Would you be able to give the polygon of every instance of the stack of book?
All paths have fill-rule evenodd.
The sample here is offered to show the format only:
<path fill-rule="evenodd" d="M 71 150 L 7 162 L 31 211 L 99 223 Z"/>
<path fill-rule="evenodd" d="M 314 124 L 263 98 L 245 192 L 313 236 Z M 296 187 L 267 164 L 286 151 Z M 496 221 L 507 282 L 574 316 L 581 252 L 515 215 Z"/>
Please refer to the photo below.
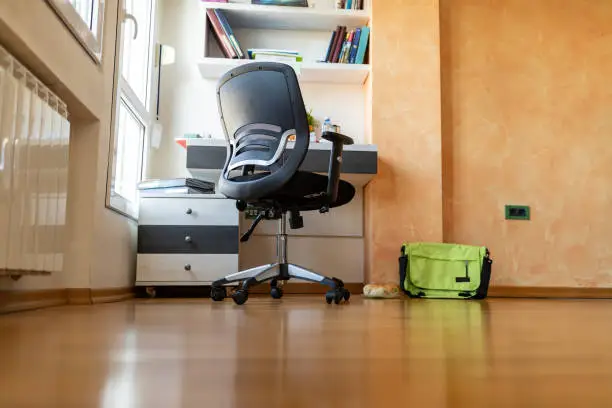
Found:
<path fill-rule="evenodd" d="M 352 10 L 363 10 L 364 2 L 364 0 L 338 0 L 338 4 L 337 8 L 339 9 Z"/>
<path fill-rule="evenodd" d="M 227 58 L 238 59 L 243 59 L 248 57 L 242 50 L 223 12 L 218 9 L 207 9 L 206 12 L 209 20 L 210 20 L 213 33 L 223 53 Z"/>
<path fill-rule="evenodd" d="M 288 6 L 299 7 L 308 7 L 308 0 L 251 0 L 251 4 L 268 5 Z"/>
<path fill-rule="evenodd" d="M 271 61 L 285 63 L 289 63 L 302 62 L 303 59 L 299 52 L 295 51 L 284 50 L 274 49 L 248 49 L 247 51 L 249 59 L 264 61 Z"/>
<path fill-rule="evenodd" d="M 334 63 L 363 64 L 369 42 L 370 28 L 366 26 L 349 31 L 345 26 L 338 26 L 332 35 L 325 58 L 325 62 Z"/>

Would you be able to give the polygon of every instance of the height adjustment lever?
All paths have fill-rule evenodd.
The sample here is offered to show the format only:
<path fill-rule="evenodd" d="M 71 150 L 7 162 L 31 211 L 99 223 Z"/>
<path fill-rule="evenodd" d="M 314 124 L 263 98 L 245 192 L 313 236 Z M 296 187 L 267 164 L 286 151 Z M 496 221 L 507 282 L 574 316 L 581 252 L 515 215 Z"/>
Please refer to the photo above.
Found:
<path fill-rule="evenodd" d="M 257 226 L 265 217 L 265 212 L 260 212 L 247 231 L 241 236 L 240 241 L 241 242 L 247 242 L 251 236 Z"/>

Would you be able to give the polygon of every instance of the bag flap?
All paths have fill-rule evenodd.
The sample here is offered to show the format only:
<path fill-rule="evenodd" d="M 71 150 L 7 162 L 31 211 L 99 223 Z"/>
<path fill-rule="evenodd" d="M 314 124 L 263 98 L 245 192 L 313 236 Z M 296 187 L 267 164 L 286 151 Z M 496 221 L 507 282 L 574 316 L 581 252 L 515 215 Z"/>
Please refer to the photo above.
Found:
<path fill-rule="evenodd" d="M 410 257 L 414 256 L 431 259 L 454 261 L 477 261 L 481 262 L 486 253 L 486 248 L 482 247 L 441 243 L 413 243 L 408 245 L 407 254 Z"/>
<path fill-rule="evenodd" d="M 468 292 L 477 290 L 480 285 L 482 261 L 486 253 L 486 248 L 462 245 L 430 243 L 409 244 L 407 252 L 409 260 L 409 274 L 408 278 L 413 285 L 419 288 L 434 290 L 463 291 Z"/>

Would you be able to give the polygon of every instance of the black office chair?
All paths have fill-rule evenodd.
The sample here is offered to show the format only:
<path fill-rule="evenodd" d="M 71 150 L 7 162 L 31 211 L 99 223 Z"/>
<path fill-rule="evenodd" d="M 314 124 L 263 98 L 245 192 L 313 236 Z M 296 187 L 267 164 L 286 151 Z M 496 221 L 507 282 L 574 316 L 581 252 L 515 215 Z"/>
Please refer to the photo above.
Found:
<path fill-rule="evenodd" d="M 238 67 L 228 72 L 220 79 L 217 89 L 218 106 L 228 145 L 227 159 L 219 181 L 219 192 L 230 198 L 237 200 L 237 207 L 240 211 L 253 210 L 258 214 L 251 227 L 241 238 L 241 242 L 247 241 L 260 221 L 264 219 L 278 219 L 277 250 L 277 262 L 228 275 L 212 284 L 211 299 L 221 302 L 226 296 L 225 284 L 242 281 L 241 286 L 231 295 L 236 304 L 243 304 L 247 301 L 249 287 L 271 280 L 271 297 L 280 298 L 283 293 L 279 283 L 294 278 L 328 285 L 330 289 L 325 296 L 328 304 L 348 301 L 350 294 L 341 280 L 323 276 L 296 265 L 287 262 L 287 218 L 292 229 L 303 228 L 302 211 L 313 211 L 328 212 L 330 208 L 341 206 L 351 201 L 355 193 L 353 185 L 339 179 L 342 160 L 343 145 L 353 144 L 352 138 L 333 132 L 323 132 L 322 137 L 333 142 L 327 176 L 298 170 L 309 148 L 309 129 L 306 112 L 297 78 L 293 68 L 284 64 L 268 62 L 255 62 Z M 297 136 L 294 144 L 287 141 L 291 135 Z"/>

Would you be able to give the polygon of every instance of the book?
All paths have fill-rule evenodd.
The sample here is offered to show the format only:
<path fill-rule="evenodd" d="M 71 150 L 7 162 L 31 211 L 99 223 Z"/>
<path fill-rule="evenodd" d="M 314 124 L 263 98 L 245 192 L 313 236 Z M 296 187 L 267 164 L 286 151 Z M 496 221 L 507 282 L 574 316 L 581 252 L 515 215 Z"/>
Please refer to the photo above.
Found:
<path fill-rule="evenodd" d="M 192 178 L 182 178 L 178 179 L 156 179 L 143 181 L 138 184 L 138 188 L 140 191 L 163 190 L 181 188 L 188 188 L 200 193 L 214 193 L 215 184 L 210 182 Z"/>
<path fill-rule="evenodd" d="M 333 63 L 334 61 L 334 57 L 336 50 L 338 46 L 338 42 L 340 38 L 342 26 L 337 26 L 336 31 L 335 29 L 334 41 L 331 46 L 331 48 L 329 58 L 327 62 Z"/>
<path fill-rule="evenodd" d="M 346 42 L 346 48 L 344 56 L 343 63 L 349 63 L 350 59 L 350 55 L 352 48 L 352 44 L 354 40 L 355 32 L 355 30 L 351 30 Z"/>
<path fill-rule="evenodd" d="M 351 31 L 347 33 L 347 34 L 343 45 L 341 57 L 339 62 L 342 63 L 347 63 L 348 61 L 348 56 L 353 36 L 353 31 Z"/>
<path fill-rule="evenodd" d="M 248 49 L 247 52 L 250 58 L 251 59 L 263 61 L 285 62 L 289 63 L 302 62 L 303 58 L 299 52 L 290 50 L 272 49 Z"/>
<path fill-rule="evenodd" d="M 258 49 L 251 48 L 247 50 L 249 51 L 247 52 L 255 54 L 258 53 L 274 53 L 283 54 L 300 55 L 299 51 L 290 50 L 270 49 L 264 49 L 256 48 Z"/>
<path fill-rule="evenodd" d="M 347 0 L 346 2 L 346 6 L 345 8 L 349 10 L 352 8 L 352 4 L 353 0 Z"/>
<path fill-rule="evenodd" d="M 278 55 L 280 54 L 268 54 L 264 53 L 262 54 L 255 54 L 253 60 L 265 61 L 278 62 L 286 63 L 303 62 L 303 56 Z"/>
<path fill-rule="evenodd" d="M 355 33 L 351 47 L 351 50 L 349 59 L 349 63 L 354 64 L 356 59 L 361 31 L 361 28 L 356 28 Z"/>
<path fill-rule="evenodd" d="M 330 43 L 329 41 L 328 47 L 324 61 L 326 62 L 330 62 L 330 55 L 332 51 L 334 40 L 335 42 L 336 32 L 334 31 L 331 36 Z"/>
<path fill-rule="evenodd" d="M 336 45 L 334 49 L 334 53 L 331 62 L 336 63 L 338 62 L 341 50 L 346 33 L 346 27 L 342 26 L 340 28 L 339 34 L 337 37 L 336 41 Z"/>
<path fill-rule="evenodd" d="M 237 40 L 234 35 L 233 31 L 230 26 L 224 13 L 220 9 L 215 9 L 214 12 L 218 19 L 225 33 L 237 54 L 240 59 L 246 58 L 242 50 Z"/>
<path fill-rule="evenodd" d="M 364 64 L 365 55 L 368 45 L 369 41 L 370 27 L 364 26 L 362 27 L 357 54 L 355 61 L 356 64 Z"/>
<path fill-rule="evenodd" d="M 237 59 L 238 55 L 232 45 L 215 13 L 213 9 L 207 9 L 206 12 L 208 18 L 211 23 L 211 27 L 214 35 L 222 51 L 226 58 Z"/>
<path fill-rule="evenodd" d="M 297 7 L 308 7 L 308 3 L 307 0 L 252 0 L 251 4 L 264 5 L 288 6 Z"/>

